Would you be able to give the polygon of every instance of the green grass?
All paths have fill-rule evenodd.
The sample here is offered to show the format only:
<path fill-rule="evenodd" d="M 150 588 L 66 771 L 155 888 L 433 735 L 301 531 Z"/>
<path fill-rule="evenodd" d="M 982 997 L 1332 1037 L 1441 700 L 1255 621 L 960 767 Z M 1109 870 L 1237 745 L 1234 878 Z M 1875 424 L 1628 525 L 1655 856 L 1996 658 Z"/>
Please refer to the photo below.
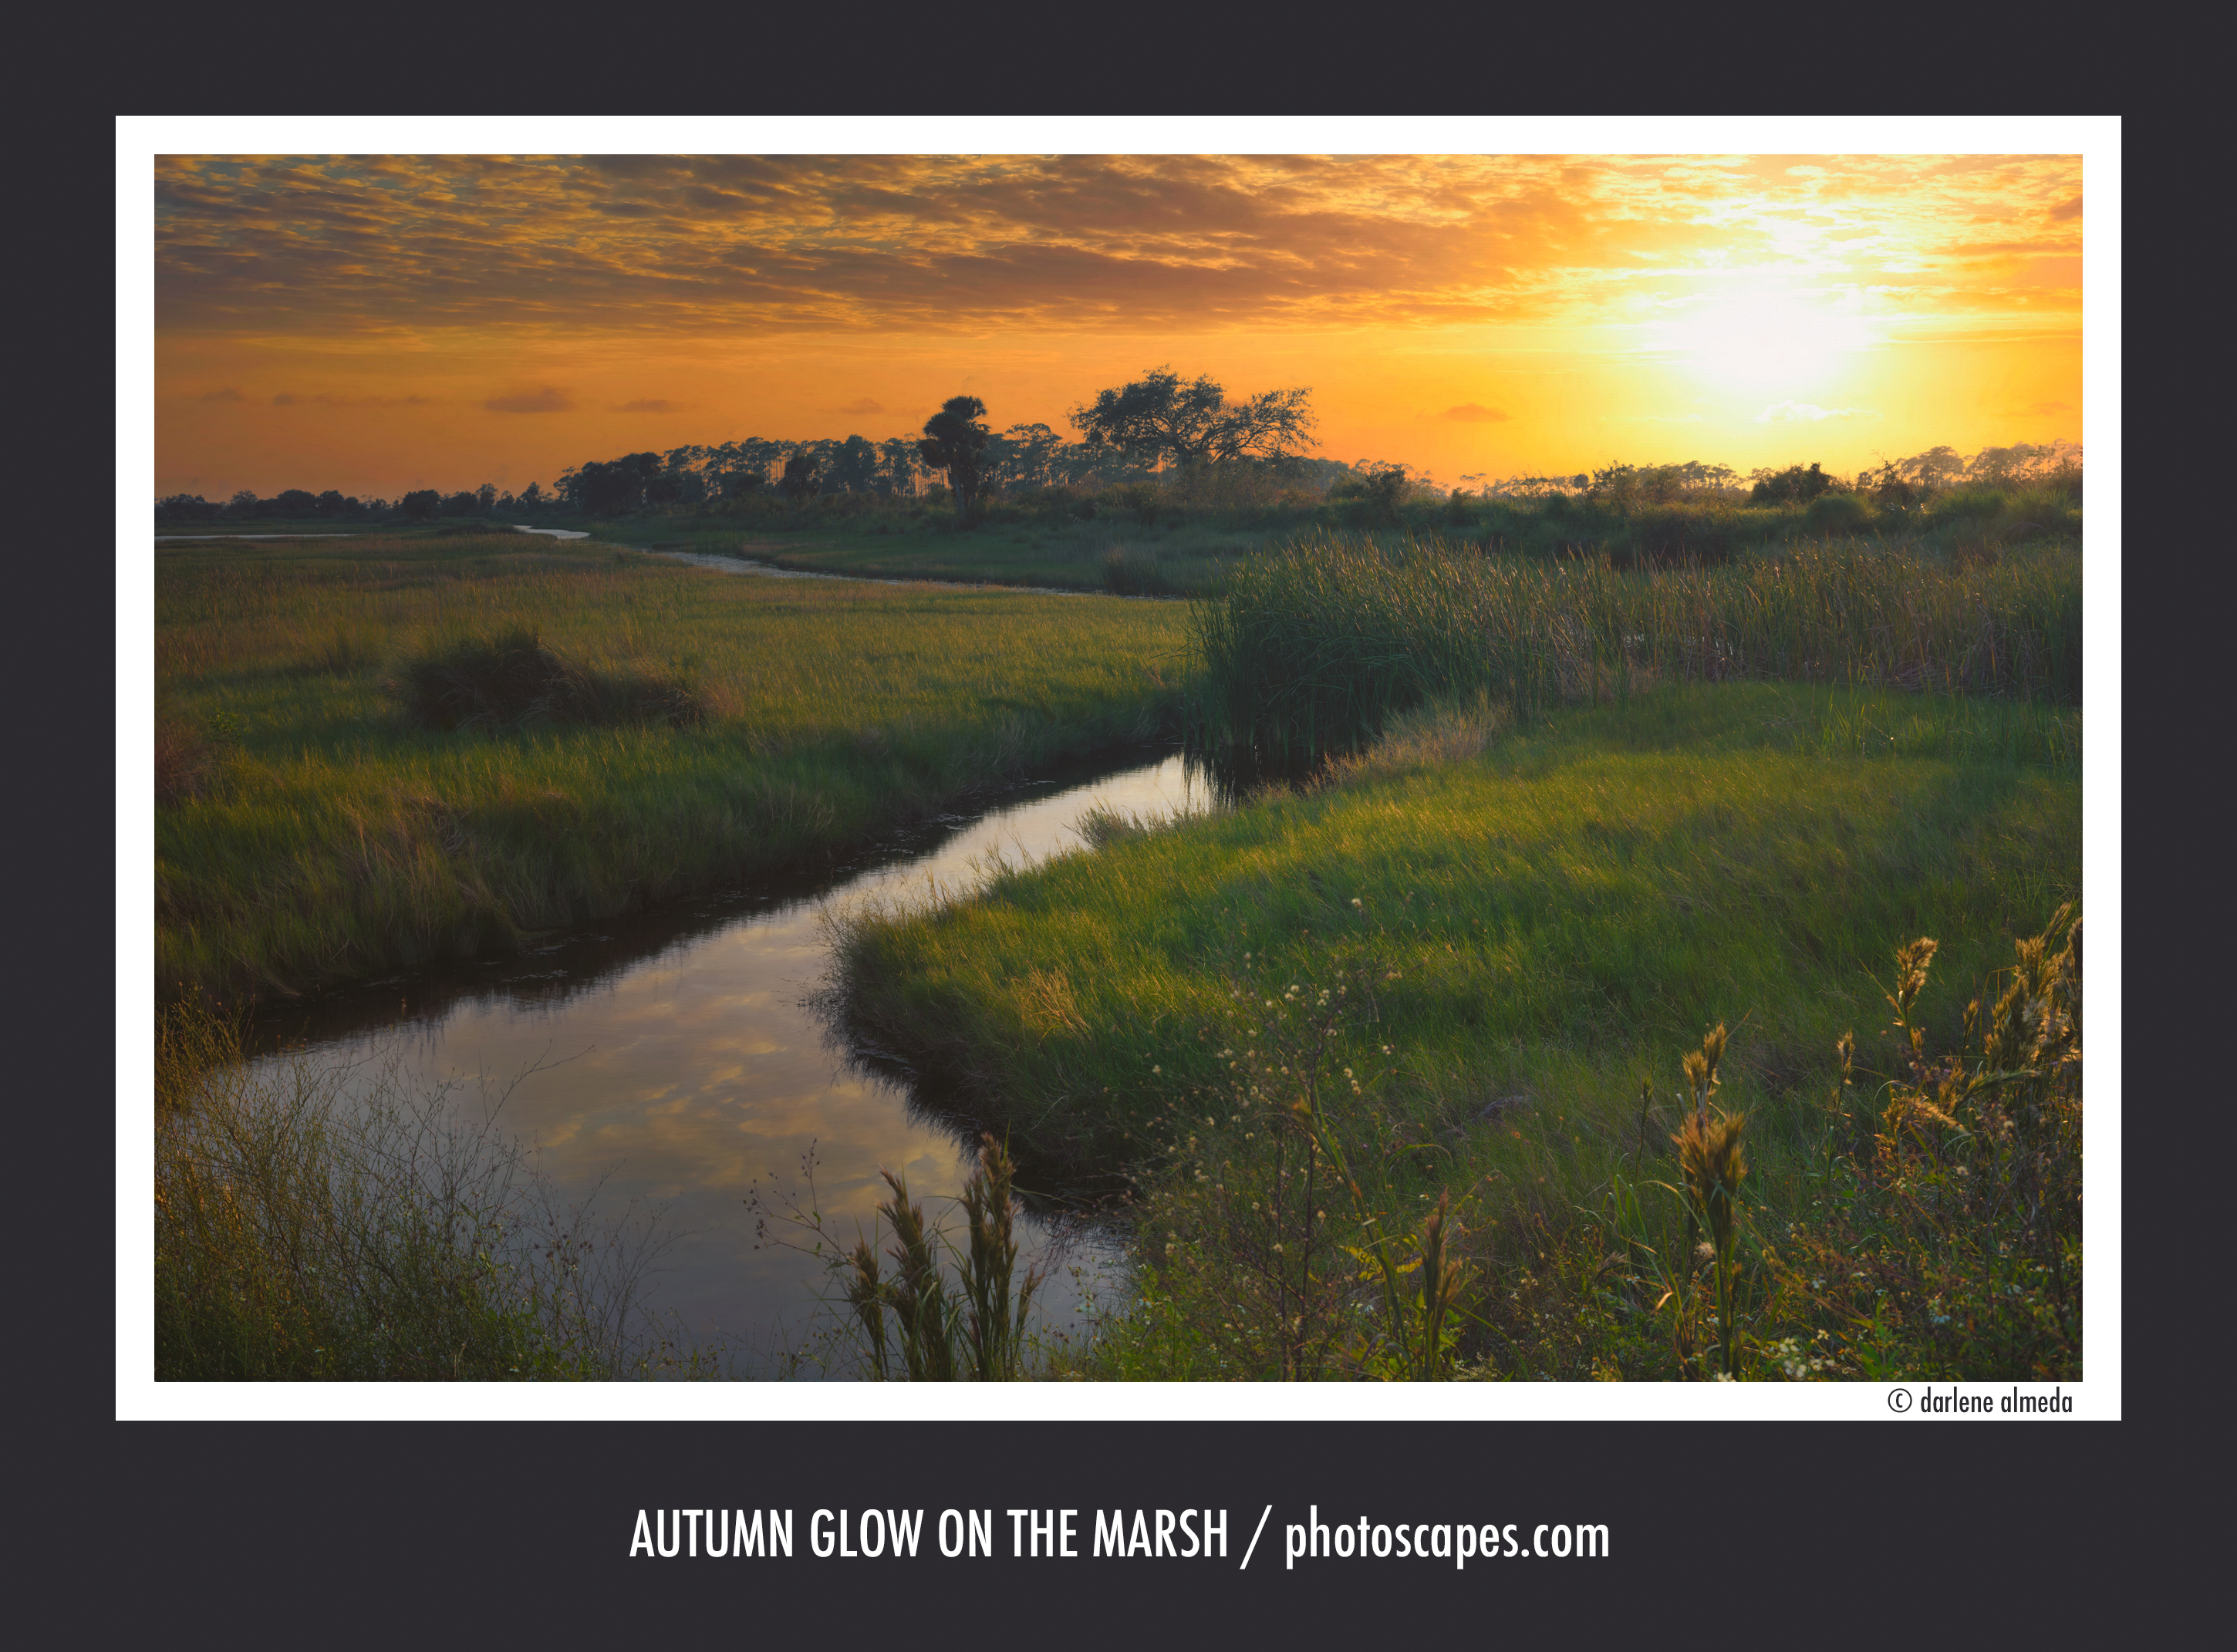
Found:
<path fill-rule="evenodd" d="M 680 518 L 601 523 L 593 531 L 604 542 L 742 556 L 789 569 L 878 579 L 923 580 L 1102 591 L 1128 596 L 1202 596 L 1221 589 L 1234 563 L 1260 548 L 1264 536 L 1206 526 L 1152 523 L 995 521 L 960 530 L 944 513 L 928 512 L 918 518 L 897 511 L 826 520 L 807 516 L 798 531 L 782 533 Z"/>
<path fill-rule="evenodd" d="M 162 990 L 294 991 L 438 957 L 468 954 L 743 875 L 819 857 L 1060 759 L 1111 748 L 1172 727 L 1183 616 L 1178 606 L 751 578 L 582 542 L 428 535 L 341 542 L 168 546 L 156 551 L 158 978 Z M 583 682 L 628 689 L 618 701 L 563 695 L 564 705 L 688 703 L 689 719 L 604 724 L 566 714 L 448 730 L 419 727 L 408 713 L 414 671 L 522 626 Z"/>
<path fill-rule="evenodd" d="M 1766 1228 L 1809 1211 L 1822 1110 L 1814 1100 L 1838 1085 L 1837 1040 L 1862 1033 L 1868 1067 L 1878 995 L 1897 941 L 1939 937 L 1943 952 L 1924 1009 L 1930 1052 L 1956 1043 L 1968 995 L 2080 885 L 2080 752 L 2070 708 L 1800 684 L 1669 684 L 1623 703 L 1556 710 L 1523 727 L 1491 703 L 1402 717 L 1383 745 L 1304 793 L 1272 793 L 1230 812 L 1163 830 L 1107 833 L 1097 851 L 997 879 L 983 894 L 954 907 L 864 916 L 840 938 L 845 1023 L 856 1034 L 960 1089 L 1023 1154 L 1131 1166 L 1146 1180 L 1135 1214 L 1143 1295 L 1105 1340 L 1097 1375 L 1330 1374 L 1344 1340 L 1333 1308 L 1315 1321 L 1329 1332 L 1317 1356 L 1266 1328 L 1308 1315 L 1302 1296 L 1276 1313 L 1265 1234 L 1338 1261 L 1376 1251 L 1362 1212 L 1423 1213 L 1448 1193 L 1497 1286 L 1468 1304 L 1472 1339 L 1460 1351 L 1511 1373 L 1671 1374 L 1635 1325 L 1578 1351 L 1529 1329 L 1598 1289 L 1567 1236 L 1620 1175 L 1674 1179 L 1669 1102 L 1680 1056 L 1717 1022 L 1733 1029 L 1722 1074 L 1726 1102 L 1749 1109 L 1750 1191 Z M 1183 1208 L 1226 1181 L 1274 1187 L 1271 1149 L 1310 1065 L 1325 1111 L 1327 1141 L 1292 1162 L 1300 1175 L 1349 1155 L 1353 1193 L 1274 1228 L 1244 1229 Z M 1309 1037 L 1317 993 L 1335 992 L 1338 1015 Z"/>

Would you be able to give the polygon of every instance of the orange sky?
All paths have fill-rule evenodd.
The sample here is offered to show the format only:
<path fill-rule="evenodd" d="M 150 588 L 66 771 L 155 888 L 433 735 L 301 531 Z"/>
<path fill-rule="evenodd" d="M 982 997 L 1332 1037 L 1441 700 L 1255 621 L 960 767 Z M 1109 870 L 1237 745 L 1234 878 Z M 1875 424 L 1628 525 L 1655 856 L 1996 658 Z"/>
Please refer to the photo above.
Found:
<path fill-rule="evenodd" d="M 1817 461 L 1840 471 L 1928 449 L 2082 438 L 2081 161 L 2079 156 L 1310 156 L 158 157 L 155 183 L 155 493 L 305 488 L 391 497 L 416 487 L 545 484 L 579 461 L 695 443 L 911 433 L 950 394 L 980 396 L 996 428 L 1039 420 L 1065 431 L 1067 408 L 1153 365 L 1212 374 L 1235 393 L 1310 385 L 1323 456 L 1403 461 L 1442 480 L 1698 458 L 1749 467 Z"/>

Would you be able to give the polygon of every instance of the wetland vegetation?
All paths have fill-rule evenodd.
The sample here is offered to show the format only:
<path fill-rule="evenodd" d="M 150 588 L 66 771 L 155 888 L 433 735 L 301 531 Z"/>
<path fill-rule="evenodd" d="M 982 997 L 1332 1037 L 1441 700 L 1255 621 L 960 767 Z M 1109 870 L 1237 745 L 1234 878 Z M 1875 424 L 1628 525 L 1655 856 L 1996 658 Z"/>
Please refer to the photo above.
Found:
<path fill-rule="evenodd" d="M 842 850 L 874 832 L 941 811 L 1043 764 L 1169 734 L 1177 727 L 1183 612 L 1178 606 L 729 576 L 608 546 L 485 535 L 170 546 L 157 554 L 156 730 L 158 979 L 163 994 L 299 991 L 428 959 L 517 946 L 525 938 Z"/>
<path fill-rule="evenodd" d="M 1797 499 L 1610 471 L 1597 486 L 1449 494 L 1368 469 L 1302 490 L 1271 465 L 1167 479 L 999 490 L 968 528 L 919 503 L 752 491 L 579 522 L 598 536 L 563 545 L 440 521 L 341 540 L 169 546 L 157 554 L 157 973 L 164 998 L 293 991 L 525 938 L 841 849 L 1067 756 L 1186 731 L 1231 801 L 1208 819 L 1099 820 L 1095 852 L 998 875 L 967 900 L 858 913 L 836 933 L 832 1011 L 842 1032 L 970 1104 L 997 1132 L 946 1286 L 935 1232 L 897 1186 L 886 1215 L 905 1279 L 847 1259 L 834 1295 L 893 1376 L 973 1370 L 1124 1378 L 2079 1376 L 2081 595 L 2077 478 L 1921 491 L 1894 474 Z M 534 1271 L 443 1273 L 525 1221 L 503 1197 L 434 1207 L 358 1189 L 432 1186 L 411 1152 L 355 1141 L 308 1100 L 235 1110 L 207 1076 L 181 1083 L 159 1155 L 159 1316 L 177 1375 L 611 1374 L 691 1362 L 585 1329 Z M 1007 1281 L 1009 1152 L 1105 1176 L 1133 1274 L 1088 1343 L 1026 1360 Z M 1187 604 L 730 577 L 614 541 L 860 574 L 1191 596 Z M 456 1308 L 399 1354 L 343 1357 L 344 1322 L 406 1323 L 376 1297 L 309 1289 L 355 1267 Z M 356 1223 L 414 1262 L 373 1267 L 347 1243 L 298 1238 Z M 468 1349 L 441 1373 L 412 1347 Z"/>

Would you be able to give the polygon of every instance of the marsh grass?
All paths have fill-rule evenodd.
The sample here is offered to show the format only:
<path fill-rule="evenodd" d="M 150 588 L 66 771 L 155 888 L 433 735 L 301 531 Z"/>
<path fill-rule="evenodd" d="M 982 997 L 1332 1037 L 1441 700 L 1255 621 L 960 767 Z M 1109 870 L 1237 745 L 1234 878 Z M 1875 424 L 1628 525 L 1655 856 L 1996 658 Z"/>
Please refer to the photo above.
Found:
<path fill-rule="evenodd" d="M 156 551 L 158 979 L 162 994 L 289 992 L 435 958 L 512 947 L 526 934 L 596 920 L 728 879 L 837 854 L 876 833 L 940 813 L 1050 765 L 1172 732 L 1183 618 L 1178 605 L 755 578 L 693 568 L 606 545 L 518 536 L 365 537 L 334 543 L 168 545 Z"/>
<path fill-rule="evenodd" d="M 498 1129 L 498 1093 L 474 1117 L 445 1089 L 415 1091 L 393 1067 L 366 1076 L 302 1058 L 255 1068 L 241 1060 L 236 1027 L 206 1008 L 187 1004 L 167 1011 L 158 1029 L 155 1264 L 155 1375 L 159 1380 L 527 1380 L 712 1374 L 713 1356 L 665 1333 L 638 1306 L 646 1276 L 662 1248 L 652 1213 L 632 1211 L 611 1221 L 561 1201 L 525 1148 Z"/>
<path fill-rule="evenodd" d="M 1891 931 L 1943 936 L 1934 978 L 1979 983 L 2079 886 L 2081 748 L 2069 708 L 1802 683 L 1678 684 L 1520 721 L 1495 701 L 1423 705 L 1313 787 L 1148 831 L 1102 833 L 1099 848 L 993 879 L 973 899 L 932 909 L 856 913 L 838 936 L 839 1023 L 959 1095 L 1027 1149 L 1070 1163 L 1140 1166 L 1137 1293 L 1080 1370 L 1133 1377 L 1448 1373 L 1570 1378 L 1858 1372 L 1871 1334 L 1796 1319 L 1763 1247 L 1790 1255 L 1785 1225 L 1818 1220 L 1830 1136 L 1851 1152 L 1880 1127 L 1829 1123 L 1821 1102 L 1842 1037 L 1875 996 Z M 1308 1045 L 1277 1046 L 1264 1022 L 1372 963 L 1371 997 L 1315 1059 Z M 1924 983 L 1904 1017 L 1938 1060 L 1959 1037 L 1959 1009 Z M 1693 1188 L 1673 1139 L 1692 1123 L 1702 1136 Z M 1688 1051 L 1704 1069 L 1674 1096 L 1655 1074 L 1681 1075 Z M 1863 1051 L 1859 1071 L 1909 1058 L 1903 1046 Z M 1425 1218 L 1447 1200 L 1433 1275 Z M 1244 983 L 1262 1023 L 1237 1025 Z M 1278 1107 L 1235 1088 L 1244 1071 Z M 1660 1300 L 1682 1284 L 1686 1319 Z"/>
<path fill-rule="evenodd" d="M 1656 682 L 1776 680 L 2079 703 L 2082 687 L 2080 557 L 2067 552 L 2006 559 L 1990 569 L 1953 567 L 1864 542 L 1790 547 L 1774 559 L 1726 567 L 1626 571 L 1597 558 L 1549 564 L 1483 556 L 1470 546 L 1433 538 L 1327 535 L 1294 538 L 1238 569 L 1224 596 L 1191 606 L 1191 740 L 1233 773 L 1305 773 L 1329 757 L 1367 747 L 1396 714 L 1432 698 L 1488 698 L 1524 716 L 1555 705 L 1623 701 Z"/>

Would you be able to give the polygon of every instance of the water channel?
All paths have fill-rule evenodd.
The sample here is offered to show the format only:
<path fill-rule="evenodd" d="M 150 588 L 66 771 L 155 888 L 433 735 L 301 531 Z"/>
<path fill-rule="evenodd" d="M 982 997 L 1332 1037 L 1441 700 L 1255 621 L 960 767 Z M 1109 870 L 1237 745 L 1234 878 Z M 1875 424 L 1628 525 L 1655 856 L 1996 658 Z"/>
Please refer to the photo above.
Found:
<path fill-rule="evenodd" d="M 894 837 L 816 881 L 762 882 L 598 925 L 519 953 L 419 970 L 268 1012 L 254 1031 L 260 1060 L 349 1063 L 366 1083 L 386 1067 L 424 1088 L 454 1083 L 454 1105 L 478 1110 L 511 1083 L 498 1123 L 539 1149 L 541 1167 L 569 1201 L 591 1197 L 610 1215 L 658 1205 L 669 1245 L 651 1280 L 647 1306 L 677 1316 L 694 1334 L 762 1352 L 798 1345 L 814 1314 L 824 1271 L 811 1257 L 756 1244 L 748 1197 L 758 1189 L 809 1201 L 802 1161 L 813 1149 L 815 1202 L 828 1231 L 848 1243 L 886 1193 L 880 1169 L 901 1173 L 931 1214 L 949 1210 L 970 1168 L 963 1132 L 938 1105 L 848 1058 L 807 1002 L 827 971 L 826 912 L 867 900 L 918 901 L 967 892 L 995 851 L 1013 865 L 1086 848 L 1077 824 L 1096 805 L 1155 818 L 1206 806 L 1204 786 L 1178 754 L 1141 754 L 1117 771 L 1049 776 L 1016 787 L 980 813 L 940 818 Z M 1107 1276 L 1111 1254 L 1065 1223 L 1033 1221 L 1020 1242 L 1030 1253 Z M 1075 1325 L 1079 1294 L 1060 1268 L 1044 1311 L 1058 1329 Z"/>

